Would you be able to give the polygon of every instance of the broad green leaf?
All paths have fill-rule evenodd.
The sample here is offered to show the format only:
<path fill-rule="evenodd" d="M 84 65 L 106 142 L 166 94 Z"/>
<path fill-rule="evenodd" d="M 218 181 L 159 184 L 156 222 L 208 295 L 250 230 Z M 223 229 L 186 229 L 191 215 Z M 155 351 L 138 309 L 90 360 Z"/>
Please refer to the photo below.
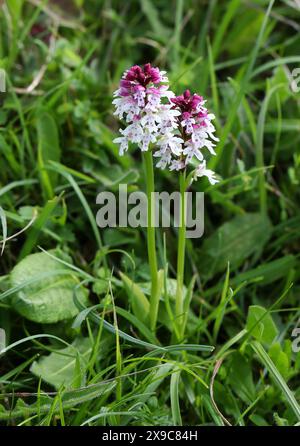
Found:
<path fill-rule="evenodd" d="M 238 216 L 223 225 L 211 236 L 205 240 L 201 252 L 201 257 L 199 269 L 206 276 L 210 276 L 217 272 L 225 270 L 229 261 L 232 269 L 236 268 L 242 264 L 250 255 L 260 251 L 269 238 L 271 233 L 271 224 L 268 218 L 256 213 L 249 213 L 247 214 Z"/>
<path fill-rule="evenodd" d="M 246 404 L 250 404 L 254 401 L 255 397 L 255 388 L 253 380 L 252 372 L 251 363 L 246 360 L 239 352 L 235 352 L 232 357 L 231 366 L 228 379 L 234 389 L 236 393 Z"/>
<path fill-rule="evenodd" d="M 289 424 L 288 420 L 284 418 L 280 417 L 279 416 L 277 413 L 274 413 L 274 420 L 277 426 L 288 426 Z"/>
<path fill-rule="evenodd" d="M 283 66 L 280 65 L 275 68 L 271 79 L 269 84 L 271 88 L 272 88 L 278 85 L 279 87 L 279 91 L 278 89 L 277 94 L 280 100 L 280 103 L 283 105 L 286 100 L 291 96 L 291 91 L 289 86 L 290 80 L 286 71 Z M 270 100 L 269 108 L 272 109 L 276 108 L 276 98 L 272 97 Z"/>
<path fill-rule="evenodd" d="M 124 285 L 127 294 L 132 306 L 133 312 L 137 318 L 141 320 L 142 322 L 146 324 L 148 320 L 150 307 L 149 302 L 139 285 L 135 284 L 130 278 L 123 273 L 119 272 Z"/>
<path fill-rule="evenodd" d="M 275 338 L 278 334 L 277 328 L 270 314 L 268 314 L 266 309 L 262 307 L 257 305 L 249 306 L 246 328 L 252 335 L 254 337 L 262 343 L 271 344 Z"/>
<path fill-rule="evenodd" d="M 61 49 L 61 56 L 63 61 L 67 66 L 72 67 L 79 67 L 82 62 L 82 60 L 80 56 L 73 51 L 71 47 L 66 45 L 65 47 Z"/>
<path fill-rule="evenodd" d="M 167 281 L 167 291 L 168 295 L 171 300 L 175 300 L 176 298 L 177 279 L 168 278 Z M 140 286 L 143 290 L 146 295 L 150 295 L 151 291 L 151 282 L 145 282 L 139 284 Z M 187 295 L 187 289 L 184 285 L 183 287 L 183 291 L 184 295 Z"/>
<path fill-rule="evenodd" d="M 43 323 L 53 323 L 74 317 L 79 311 L 74 302 L 73 296 L 74 290 L 79 282 L 71 270 L 66 267 L 66 274 L 55 275 L 55 271 L 61 271 L 61 263 L 56 260 L 45 253 L 36 253 L 26 257 L 15 266 L 12 271 L 10 277 L 12 287 L 20 286 L 31 279 L 37 279 L 32 283 L 21 288 L 12 298 L 12 305 L 15 310 L 25 317 L 33 321 Z M 84 303 L 88 302 L 86 290 L 82 287 L 76 289 L 78 299 Z M 58 258 L 65 259 L 70 263 L 71 259 L 59 250 L 49 251 Z M 38 279 L 46 271 L 53 274 L 46 278 Z"/>
<path fill-rule="evenodd" d="M 269 355 L 274 364 L 278 370 L 284 378 L 288 378 L 289 375 L 291 370 L 290 367 L 290 363 L 289 358 L 286 352 L 283 351 L 279 342 L 275 342 L 270 348 L 269 351 Z"/>
<path fill-rule="evenodd" d="M 169 314 L 165 305 L 160 305 L 158 315 L 158 321 L 168 328 L 171 333 L 173 330 L 174 320 L 172 324 L 173 317 L 175 313 L 175 305 L 176 295 L 177 283 L 176 279 L 168 278 L 166 281 L 167 296 L 169 301 L 171 315 Z M 161 298 L 164 302 L 164 271 L 160 270 L 158 273 L 159 289 L 161 289 Z M 151 282 L 144 282 L 139 284 L 139 285 L 146 296 L 150 296 L 151 290 Z M 183 292 L 186 297 L 185 302 L 186 306 L 184 311 L 186 311 L 187 305 L 187 301 L 192 297 L 187 291 L 186 287 L 183 285 Z"/>
<path fill-rule="evenodd" d="M 41 183 L 46 197 L 52 199 L 54 194 L 53 190 L 56 184 L 57 176 L 56 172 L 46 170 L 46 164 L 50 161 L 60 162 L 61 153 L 59 145 L 59 141 L 58 132 L 55 120 L 47 111 L 40 110 L 38 114 L 36 123 L 38 142 L 38 164 L 40 171 Z"/>
<path fill-rule="evenodd" d="M 46 382 L 52 385 L 57 389 L 64 385 L 67 388 L 78 388 L 78 382 L 82 383 L 82 377 L 84 374 L 89 357 L 92 350 L 92 346 L 89 338 L 77 338 L 70 346 L 59 350 L 50 354 L 50 355 L 41 357 L 38 361 L 33 362 L 30 371 L 37 376 L 42 378 Z M 79 371 L 77 365 L 77 361 L 79 361 Z"/>
<path fill-rule="evenodd" d="M 106 246 L 113 247 L 120 247 L 125 245 L 132 244 L 137 242 L 137 234 L 136 230 L 128 228 L 106 228 L 105 232 L 104 233 L 103 240 Z"/>
<path fill-rule="evenodd" d="M 269 426 L 269 423 L 261 416 L 257 414 L 251 414 L 249 418 L 254 424 L 254 425 L 259 426 Z"/>

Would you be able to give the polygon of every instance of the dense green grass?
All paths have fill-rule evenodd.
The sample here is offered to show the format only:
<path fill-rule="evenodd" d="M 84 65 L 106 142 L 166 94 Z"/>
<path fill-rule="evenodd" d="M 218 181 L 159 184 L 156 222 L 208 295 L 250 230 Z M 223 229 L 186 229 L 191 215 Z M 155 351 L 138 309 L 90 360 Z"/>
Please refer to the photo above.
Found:
<path fill-rule="evenodd" d="M 292 350 L 292 333 L 300 316 L 299 252 L 300 94 L 291 90 L 291 70 L 300 66 L 300 11 L 296 1 L 238 0 L 84 0 L 70 1 L 6 0 L 0 11 L 0 66 L 6 70 L 7 93 L 0 93 L 0 216 L 4 249 L 0 261 L 0 326 L 6 331 L 6 348 L 0 358 L 0 423 L 7 425 L 125 425 L 293 425 L 300 422 L 300 354 Z M 185 281 L 191 298 L 183 342 L 174 347 L 174 289 L 177 233 L 172 229 L 158 232 L 157 246 L 162 292 L 156 333 L 149 330 L 145 310 L 149 294 L 150 273 L 147 260 L 145 231 L 131 228 L 98 230 L 95 222 L 97 193 L 102 190 L 116 191 L 119 183 L 127 183 L 130 190 L 145 189 L 142 161 L 137 150 L 119 158 L 117 146 L 112 143 L 119 125 L 112 114 L 112 95 L 122 72 L 133 64 L 149 62 L 168 70 L 172 89 L 179 94 L 186 88 L 205 96 L 216 117 L 219 140 L 218 155 L 211 163 L 223 180 L 212 188 L 205 180 L 193 184 L 194 191 L 205 191 L 205 233 L 202 239 L 188 240 Z M 177 176 L 156 170 L 157 190 L 178 190 Z M 31 309 L 27 300 L 36 302 Z"/>

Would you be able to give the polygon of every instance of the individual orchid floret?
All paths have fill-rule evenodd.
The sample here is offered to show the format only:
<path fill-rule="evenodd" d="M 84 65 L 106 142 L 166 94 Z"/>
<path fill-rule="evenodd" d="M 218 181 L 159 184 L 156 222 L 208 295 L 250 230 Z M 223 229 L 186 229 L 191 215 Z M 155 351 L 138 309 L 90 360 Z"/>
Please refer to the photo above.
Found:
<path fill-rule="evenodd" d="M 200 164 L 198 165 L 195 171 L 195 180 L 197 177 L 201 177 L 206 176 L 211 184 L 213 185 L 217 183 L 218 181 L 218 180 L 215 176 L 215 172 L 211 170 L 206 168 L 206 162 L 205 160 Z"/>
<path fill-rule="evenodd" d="M 183 153 L 186 157 L 185 162 L 186 160 L 186 165 L 191 162 L 194 157 L 198 159 L 200 161 L 202 161 L 204 157 L 198 146 L 192 142 L 191 142 L 184 148 Z"/>
<path fill-rule="evenodd" d="M 169 171 L 174 171 L 172 170 L 178 171 L 183 170 L 185 167 L 185 161 L 182 159 L 176 159 L 171 161 L 169 169 L 171 170 Z"/>
<path fill-rule="evenodd" d="M 177 117 L 181 113 L 177 110 L 173 110 L 173 105 L 169 100 L 175 96 L 169 89 L 166 73 L 148 63 L 141 67 L 137 65 L 132 67 L 123 74 L 119 87 L 114 94 L 115 114 L 121 119 L 125 119 L 128 125 L 124 130 L 120 130 L 122 137 L 115 138 L 114 142 L 120 145 L 120 155 L 127 151 L 130 143 L 135 143 L 143 152 L 148 150 L 151 143 L 155 144 L 162 135 L 177 129 L 178 124 Z"/>
<path fill-rule="evenodd" d="M 160 158 L 157 164 L 156 163 L 156 167 L 163 169 L 164 169 L 171 163 L 172 159 L 172 153 L 170 149 L 168 148 L 164 149 L 166 150 L 162 150 L 154 153 L 153 157 L 158 157 Z"/>
<path fill-rule="evenodd" d="M 166 133 L 160 138 L 159 138 L 157 142 L 157 146 L 160 148 L 159 152 L 164 153 L 166 149 L 169 149 L 172 155 L 179 156 L 181 155 L 182 151 L 182 146 L 184 142 L 183 139 L 170 133 Z"/>

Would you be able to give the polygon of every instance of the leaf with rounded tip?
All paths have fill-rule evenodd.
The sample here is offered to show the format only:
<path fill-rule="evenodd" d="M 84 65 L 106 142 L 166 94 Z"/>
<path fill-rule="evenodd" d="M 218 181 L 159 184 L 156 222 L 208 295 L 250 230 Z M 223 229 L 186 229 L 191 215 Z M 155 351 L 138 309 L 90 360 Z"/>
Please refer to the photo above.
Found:
<path fill-rule="evenodd" d="M 34 361 L 29 370 L 35 375 L 42 378 L 46 382 L 52 385 L 58 390 L 63 385 L 68 389 L 82 386 L 81 385 L 87 363 L 92 350 L 91 342 L 89 338 L 77 338 L 70 346 L 53 352 L 47 356 L 42 356 L 38 361 Z M 79 367 L 76 367 L 76 362 L 79 361 Z M 75 385 L 80 381 L 80 385 Z"/>
<path fill-rule="evenodd" d="M 167 292 L 168 296 L 170 300 L 175 301 L 176 298 L 177 280 L 172 278 L 167 278 L 166 282 Z M 151 282 L 142 282 L 144 283 L 139 283 L 139 285 L 145 294 L 146 295 L 150 295 L 151 291 Z M 183 294 L 186 295 L 187 291 L 187 289 L 185 285 L 183 285 Z M 163 298 L 164 293 L 162 293 L 162 300 Z M 160 270 L 159 273 L 164 271 Z"/>
<path fill-rule="evenodd" d="M 67 273 L 61 274 L 62 268 L 61 263 L 43 252 L 29 255 L 17 264 L 13 269 L 10 276 L 11 287 L 21 287 L 14 295 L 11 302 L 14 309 L 23 316 L 33 321 L 41 323 L 53 323 L 76 316 L 80 312 L 73 299 L 74 289 L 79 285 L 79 281 L 70 268 L 64 267 Z M 86 305 L 88 301 L 86 289 L 81 286 L 76 291 L 77 298 Z M 59 250 L 50 251 L 53 255 L 70 263 L 70 258 Z M 45 272 L 49 273 L 49 277 L 45 277 Z"/>
<path fill-rule="evenodd" d="M 127 276 L 124 273 L 120 272 L 120 276 L 123 282 L 127 295 L 130 300 L 132 306 L 133 312 L 143 323 L 147 323 L 149 315 L 150 304 L 148 300 L 143 292 L 139 286 L 135 283 Z"/>
<path fill-rule="evenodd" d="M 278 334 L 278 330 L 272 318 L 272 317 L 264 307 L 256 305 L 250 305 L 248 312 L 246 328 L 252 335 L 255 338 L 261 342 L 270 345 Z"/>

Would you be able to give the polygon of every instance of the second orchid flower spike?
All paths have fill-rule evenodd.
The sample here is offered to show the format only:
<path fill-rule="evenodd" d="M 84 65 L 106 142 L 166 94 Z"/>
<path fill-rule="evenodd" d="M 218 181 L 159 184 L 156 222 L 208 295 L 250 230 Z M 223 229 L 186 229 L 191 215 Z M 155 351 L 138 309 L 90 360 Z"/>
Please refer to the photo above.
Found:
<path fill-rule="evenodd" d="M 201 176 L 206 176 L 213 185 L 218 181 L 215 176 L 214 172 L 206 168 L 206 162 L 204 158 L 203 149 L 207 148 L 211 155 L 215 155 L 214 147 L 219 138 L 214 137 L 215 128 L 211 121 L 216 117 L 209 112 L 205 106 L 205 101 L 202 96 L 195 94 L 192 95 L 188 89 L 182 95 L 175 97 L 169 99 L 174 104 L 173 109 L 180 112 L 176 116 L 177 126 L 174 127 L 173 134 L 177 136 L 176 150 L 174 150 L 174 144 L 172 140 L 166 147 L 160 148 L 153 156 L 161 158 L 156 167 L 164 168 L 168 166 L 170 170 L 176 170 L 180 171 L 185 169 L 191 162 L 194 166 L 197 162 L 194 179 Z"/>

